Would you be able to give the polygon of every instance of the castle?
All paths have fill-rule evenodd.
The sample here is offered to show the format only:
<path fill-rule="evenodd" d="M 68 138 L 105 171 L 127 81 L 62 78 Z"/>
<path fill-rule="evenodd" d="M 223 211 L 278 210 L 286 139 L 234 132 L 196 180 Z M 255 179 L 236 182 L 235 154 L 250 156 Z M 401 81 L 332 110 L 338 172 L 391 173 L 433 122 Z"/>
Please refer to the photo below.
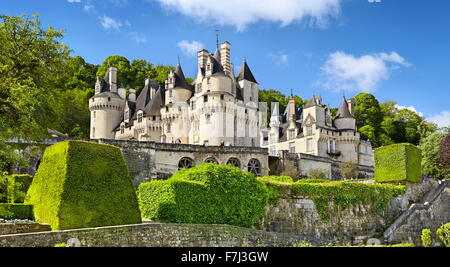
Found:
<path fill-rule="evenodd" d="M 154 83 L 148 78 L 141 93 L 136 98 L 136 90 L 130 89 L 127 99 L 125 88 L 118 88 L 116 67 L 110 67 L 104 78 L 96 81 L 95 95 L 89 100 L 89 106 L 91 113 L 91 139 L 108 139 L 145 141 L 213 146 L 224 145 L 231 146 L 258 147 L 260 142 L 258 102 L 259 87 L 245 59 L 237 78 L 234 74 L 234 69 L 230 59 L 230 42 L 224 42 L 220 46 L 218 42 L 214 55 L 205 50 L 198 51 L 198 73 L 192 85 L 187 82 L 180 63 L 176 67 L 175 71 L 171 71 L 164 87 Z"/>
<path fill-rule="evenodd" d="M 319 96 L 313 96 L 302 108 L 296 108 L 295 100 L 292 96 L 284 113 L 280 117 L 279 110 L 279 105 L 275 102 L 272 108 L 272 112 L 269 129 L 263 130 L 262 137 L 262 146 L 268 148 L 271 156 L 278 156 L 280 151 L 288 151 L 291 153 L 301 153 L 314 156 L 333 159 L 342 162 L 353 162 L 363 166 L 374 166 L 373 152 L 371 144 L 369 141 L 362 140 L 360 134 L 357 130 L 354 114 L 354 99 L 348 100 L 344 97 L 334 119 L 333 119 L 330 107 L 322 104 L 322 98 Z"/>
<path fill-rule="evenodd" d="M 294 98 L 291 99 L 285 112 L 280 115 L 279 105 L 274 104 L 269 128 L 264 129 L 262 111 L 259 105 L 259 85 L 245 59 L 237 77 L 230 59 L 231 45 L 228 41 L 221 44 L 217 43 L 216 52 L 212 54 L 206 50 L 198 51 L 198 73 L 192 84 L 188 83 L 179 62 L 175 70 L 170 72 L 164 86 L 156 83 L 147 78 L 144 87 L 138 97 L 134 88 L 127 92 L 124 87 L 118 88 L 117 71 L 116 67 L 110 67 L 103 79 L 98 77 L 95 88 L 95 95 L 88 101 L 91 114 L 91 139 L 101 139 L 210 146 L 267 148 L 270 156 L 279 157 L 282 151 L 303 156 L 302 162 L 309 166 L 302 166 L 303 175 L 309 169 L 319 167 L 328 170 L 328 177 L 332 176 L 332 165 L 336 166 L 340 162 L 354 162 L 361 166 L 373 167 L 374 163 L 372 148 L 370 142 L 362 140 L 357 130 L 354 115 L 353 100 L 348 101 L 344 98 L 334 120 L 329 106 L 323 105 L 321 97 L 315 96 L 303 107 L 297 108 Z M 258 168 L 269 172 L 269 163 L 258 164 Z M 179 164 L 173 166 L 184 166 L 182 161 L 187 157 L 180 155 Z M 226 163 L 208 157 L 207 162 Z M 244 164 L 240 167 L 247 168 L 254 159 Z"/>

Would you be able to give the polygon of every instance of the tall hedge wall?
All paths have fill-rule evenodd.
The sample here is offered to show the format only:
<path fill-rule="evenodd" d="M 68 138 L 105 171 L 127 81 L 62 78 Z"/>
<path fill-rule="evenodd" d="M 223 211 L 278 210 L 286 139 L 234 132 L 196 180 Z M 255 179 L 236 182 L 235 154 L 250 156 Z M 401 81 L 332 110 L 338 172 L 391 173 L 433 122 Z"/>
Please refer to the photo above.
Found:
<path fill-rule="evenodd" d="M 12 204 L 8 203 L 9 204 L 0 203 L 0 218 L 10 220 L 16 219 L 27 220 L 32 220 L 34 219 L 33 212 L 33 205 L 16 204 Z"/>
<path fill-rule="evenodd" d="M 8 179 L 7 184 L 7 197 L 8 203 L 23 203 L 25 199 L 26 195 L 31 184 L 33 179 L 33 177 L 29 175 L 19 175 L 13 174 L 15 175 L 10 175 L 6 178 Z"/>
<path fill-rule="evenodd" d="M 382 147 L 375 150 L 375 180 L 380 183 L 391 182 L 410 182 L 417 183 L 421 181 L 421 150 L 414 145 L 405 143 L 406 144 L 398 144 Z"/>
<path fill-rule="evenodd" d="M 154 181 L 146 183 L 140 185 L 138 195 L 142 216 L 148 219 L 161 222 L 179 223 L 224 224 L 246 227 L 250 227 L 263 215 L 268 199 L 268 193 L 266 187 L 251 174 L 229 165 L 218 165 L 210 162 L 188 170 L 181 170 L 166 181 Z"/>
<path fill-rule="evenodd" d="M 30 188 L 25 202 L 35 205 L 34 214 L 37 221 L 50 224 L 53 230 L 60 230 L 141 223 L 141 219 L 135 190 L 129 172 L 119 148 L 113 146 L 77 141 L 65 141 L 47 148 Z"/>

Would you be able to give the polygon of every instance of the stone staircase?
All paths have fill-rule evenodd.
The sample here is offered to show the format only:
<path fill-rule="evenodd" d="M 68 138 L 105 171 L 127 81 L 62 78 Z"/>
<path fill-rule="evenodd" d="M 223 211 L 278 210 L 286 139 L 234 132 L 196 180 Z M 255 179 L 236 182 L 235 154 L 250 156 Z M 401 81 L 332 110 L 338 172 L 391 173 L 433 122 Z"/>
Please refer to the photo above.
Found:
<path fill-rule="evenodd" d="M 428 211 L 433 204 L 446 189 L 450 187 L 450 180 L 443 180 L 439 181 L 439 185 L 434 188 L 426 194 L 420 203 L 415 203 L 411 204 L 407 210 L 400 216 L 395 220 L 393 224 L 388 227 L 385 231 L 383 235 L 384 239 L 388 243 L 394 239 L 394 236 L 401 227 L 408 223 L 408 221 L 411 217 L 413 215 L 421 211 Z M 450 204 L 449 202 L 448 207 L 450 211 Z"/>

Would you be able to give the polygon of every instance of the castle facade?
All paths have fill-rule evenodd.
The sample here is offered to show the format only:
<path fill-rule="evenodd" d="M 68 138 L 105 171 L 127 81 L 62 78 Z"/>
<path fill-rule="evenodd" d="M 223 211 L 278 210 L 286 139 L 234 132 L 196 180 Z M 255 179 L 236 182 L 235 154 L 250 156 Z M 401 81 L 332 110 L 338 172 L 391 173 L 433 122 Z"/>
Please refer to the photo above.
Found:
<path fill-rule="evenodd" d="M 229 146 L 260 147 L 260 139 L 258 103 L 259 86 L 245 60 L 237 77 L 230 59 L 231 46 L 229 42 L 225 42 L 217 46 L 215 53 L 211 54 L 206 50 L 198 51 L 198 74 L 191 85 L 187 82 L 180 64 L 169 75 L 164 87 L 149 80 L 145 80 L 145 86 L 137 98 L 135 89 L 130 89 L 127 97 L 125 88 L 118 88 L 117 71 L 116 67 L 110 67 L 104 78 L 97 80 L 94 96 L 90 99 L 89 104 L 91 115 L 91 139 L 105 139 L 145 141 L 213 146 Z"/>

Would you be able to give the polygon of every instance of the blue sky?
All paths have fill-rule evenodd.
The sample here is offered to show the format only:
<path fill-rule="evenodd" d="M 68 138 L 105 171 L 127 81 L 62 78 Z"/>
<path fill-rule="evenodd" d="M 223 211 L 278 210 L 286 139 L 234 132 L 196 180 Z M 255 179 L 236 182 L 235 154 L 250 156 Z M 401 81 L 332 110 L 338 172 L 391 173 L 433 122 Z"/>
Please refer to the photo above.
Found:
<path fill-rule="evenodd" d="M 130 59 L 145 59 L 155 64 L 176 64 L 179 55 L 186 75 L 192 77 L 196 74 L 196 50 L 203 47 L 213 52 L 215 48 L 215 29 L 220 30 L 220 40 L 232 42 L 232 59 L 237 72 L 245 56 L 262 89 L 276 89 L 288 94 L 291 88 L 303 98 L 309 98 L 314 94 L 321 94 L 327 104 L 338 106 L 344 93 L 348 98 L 360 92 L 372 92 L 380 101 L 395 100 L 403 107 L 417 110 L 427 118 L 443 126 L 450 125 L 450 20 L 448 16 L 450 9 L 450 1 L 444 0 L 230 0 L 219 1 L 185 0 L 16 0 L 0 2 L 0 13 L 11 15 L 38 13 L 43 23 L 66 31 L 64 41 L 74 50 L 73 55 L 80 55 L 91 63 L 100 64 L 109 55 L 123 55 Z"/>

